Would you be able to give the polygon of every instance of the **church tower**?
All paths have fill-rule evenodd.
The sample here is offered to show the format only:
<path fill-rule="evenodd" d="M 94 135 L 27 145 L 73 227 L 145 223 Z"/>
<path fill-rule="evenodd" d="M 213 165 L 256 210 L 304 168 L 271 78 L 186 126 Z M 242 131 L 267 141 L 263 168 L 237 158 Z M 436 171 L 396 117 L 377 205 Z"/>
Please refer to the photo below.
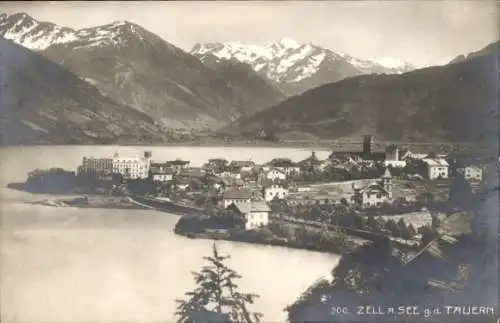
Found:
<path fill-rule="evenodd" d="M 381 178 L 381 182 L 382 186 L 389 194 L 389 198 L 392 199 L 392 175 L 389 170 L 390 169 L 386 168 L 384 173 Z"/>

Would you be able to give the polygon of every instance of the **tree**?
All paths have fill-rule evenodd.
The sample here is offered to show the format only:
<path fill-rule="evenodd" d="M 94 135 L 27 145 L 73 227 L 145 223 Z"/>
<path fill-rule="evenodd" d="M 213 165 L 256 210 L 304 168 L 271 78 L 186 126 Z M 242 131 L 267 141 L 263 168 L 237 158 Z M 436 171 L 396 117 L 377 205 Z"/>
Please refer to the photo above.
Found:
<path fill-rule="evenodd" d="M 419 228 L 419 230 L 418 230 L 421 235 L 421 241 L 422 245 L 425 245 L 429 243 L 438 236 L 437 232 L 432 229 L 431 227 L 426 225 Z"/>
<path fill-rule="evenodd" d="M 399 231 L 400 229 L 398 225 L 393 219 L 390 219 L 386 221 L 384 226 L 386 230 L 388 230 L 391 234 L 391 235 L 395 237 L 399 237 Z"/>
<path fill-rule="evenodd" d="M 214 159 L 210 159 L 206 165 L 206 168 L 216 173 L 220 173 L 228 169 L 228 164 L 229 164 L 227 160 L 222 158 L 216 158 Z"/>
<path fill-rule="evenodd" d="M 345 199 L 347 198 L 341 198 L 340 200 L 340 204 L 344 206 L 348 206 L 349 204 L 347 200 Z"/>
<path fill-rule="evenodd" d="M 365 229 L 367 225 L 367 220 L 364 216 L 356 214 L 354 214 L 353 219 L 353 224 L 354 228 L 359 229 Z"/>
<path fill-rule="evenodd" d="M 468 207 L 470 202 L 472 201 L 473 194 L 471 186 L 469 182 L 467 182 L 462 174 L 457 174 L 457 175 L 452 182 L 450 186 L 449 196 L 449 200 L 450 206 L 455 207 Z"/>
<path fill-rule="evenodd" d="M 441 223 L 441 222 L 437 214 L 432 214 L 431 230 L 435 231 L 440 227 Z"/>
<path fill-rule="evenodd" d="M 210 263 L 203 267 L 201 271 L 193 273 L 197 287 L 193 291 L 185 293 L 187 300 L 175 300 L 178 304 L 176 314 L 179 318 L 177 323 L 214 322 L 239 322 L 246 323 L 259 322 L 262 314 L 249 311 L 248 305 L 253 304 L 258 295 L 238 291 L 238 286 L 234 281 L 242 277 L 227 266 L 224 261 L 231 257 L 227 255 L 220 255 L 214 242 L 212 250 L 212 256 L 203 258 Z"/>
<path fill-rule="evenodd" d="M 381 227 L 382 227 L 379 221 L 373 217 L 368 217 L 367 220 L 367 226 L 371 232 L 378 233 L 381 231 Z"/>
<path fill-rule="evenodd" d="M 412 223 L 411 222 L 408 226 L 408 230 L 411 238 L 412 237 L 414 236 L 418 233 L 417 232 L 414 227 Z"/>
<path fill-rule="evenodd" d="M 417 199 L 421 204 L 426 205 L 426 206 L 435 202 L 435 198 L 434 194 L 428 191 L 421 193 L 418 197 L 417 195 Z"/>

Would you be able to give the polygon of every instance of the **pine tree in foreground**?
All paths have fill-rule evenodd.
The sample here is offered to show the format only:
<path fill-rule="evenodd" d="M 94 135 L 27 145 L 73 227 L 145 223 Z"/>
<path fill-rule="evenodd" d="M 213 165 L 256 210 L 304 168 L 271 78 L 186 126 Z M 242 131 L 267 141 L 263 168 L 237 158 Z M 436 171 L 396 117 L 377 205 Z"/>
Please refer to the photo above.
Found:
<path fill-rule="evenodd" d="M 185 294 L 187 300 L 175 300 L 178 303 L 177 308 L 178 323 L 215 322 L 254 323 L 259 321 L 263 314 L 252 312 L 248 309 L 248 305 L 253 304 L 258 295 L 238 292 L 238 286 L 234 281 L 242 277 L 227 266 L 224 261 L 231 257 L 227 255 L 220 255 L 214 242 L 211 257 L 203 257 L 209 263 L 202 268 L 200 272 L 193 273 L 197 287 L 192 291 Z"/>

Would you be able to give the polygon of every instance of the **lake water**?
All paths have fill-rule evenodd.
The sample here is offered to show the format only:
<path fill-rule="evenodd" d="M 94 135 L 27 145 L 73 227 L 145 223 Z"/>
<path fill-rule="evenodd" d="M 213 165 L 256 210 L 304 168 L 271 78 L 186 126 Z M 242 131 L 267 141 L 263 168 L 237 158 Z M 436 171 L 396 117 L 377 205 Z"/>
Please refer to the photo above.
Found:
<path fill-rule="evenodd" d="M 112 210 L 60 208 L 26 204 L 25 201 L 41 200 L 45 197 L 6 189 L 7 182 L 23 181 L 30 170 L 37 168 L 61 167 L 67 169 L 76 169 L 83 156 L 107 157 L 117 152 L 124 156 L 140 154 L 145 150 L 152 151 L 154 160 L 182 158 L 191 161 L 193 165 L 200 165 L 210 158 L 221 157 L 240 160 L 251 159 L 259 163 L 277 157 L 286 157 L 297 160 L 307 157 L 312 151 L 305 149 L 275 148 L 172 147 L 55 146 L 13 147 L 0 149 L 0 207 L 1 223 L 0 302 L 2 322 L 172 322 L 175 318 L 175 300 L 194 287 L 191 272 L 200 269 L 204 263 L 202 257 L 210 254 L 211 242 L 206 240 L 193 240 L 174 235 L 172 230 L 177 220 L 176 216 L 149 210 Z M 264 322 L 283 322 L 285 318 L 284 307 L 296 300 L 299 295 L 318 278 L 327 277 L 338 261 L 338 256 L 305 251 L 230 242 L 218 242 L 220 252 L 231 255 L 229 265 L 243 276 L 239 284 L 244 291 L 257 293 L 261 296 L 252 309 L 262 312 Z M 329 152 L 317 151 L 318 158 L 325 158 Z"/>

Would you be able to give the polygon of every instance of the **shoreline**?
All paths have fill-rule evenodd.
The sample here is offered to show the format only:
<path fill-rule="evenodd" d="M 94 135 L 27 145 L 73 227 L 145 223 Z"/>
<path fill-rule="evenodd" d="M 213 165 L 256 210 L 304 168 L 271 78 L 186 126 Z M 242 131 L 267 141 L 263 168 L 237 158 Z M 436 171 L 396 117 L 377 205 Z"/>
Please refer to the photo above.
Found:
<path fill-rule="evenodd" d="M 192 239 L 220 240 L 227 241 L 283 247 L 291 249 L 304 250 L 312 251 L 331 254 L 342 255 L 351 252 L 356 249 L 362 244 L 360 240 L 345 234 L 341 234 L 330 231 L 326 231 L 306 225 L 300 225 L 287 223 L 279 221 L 272 221 L 266 226 L 257 229 L 249 230 L 245 230 L 240 225 L 218 227 L 209 224 L 211 218 L 195 215 L 184 215 L 178 219 L 173 231 L 177 235 Z"/>
<path fill-rule="evenodd" d="M 190 141 L 182 142 L 140 143 L 142 142 L 124 143 L 119 142 L 108 144 L 97 144 L 93 143 L 77 144 L 54 144 L 50 143 L 30 144 L 8 145 L 2 145 L 2 148 L 16 148 L 39 147 L 49 146 L 54 147 L 83 146 L 92 146 L 107 147 L 111 146 L 126 147 L 205 147 L 209 148 L 212 147 L 216 148 L 221 147 L 248 148 L 268 148 L 313 149 L 342 151 L 346 149 L 350 150 L 351 147 L 357 147 L 361 145 L 361 141 L 327 141 L 320 140 L 316 141 L 296 141 L 264 142 L 248 142 L 244 141 L 224 142 L 213 142 L 209 141 L 203 142 Z M 381 141 L 375 143 L 376 145 L 401 144 L 417 150 L 421 147 L 447 147 L 456 145 L 468 151 L 473 147 L 472 151 L 478 150 L 480 152 L 485 150 L 488 151 L 492 147 L 482 145 L 478 146 L 472 143 L 462 142 L 464 143 L 440 142 L 411 142 L 389 141 Z"/>
<path fill-rule="evenodd" d="M 185 232 L 181 232 L 177 230 L 174 230 L 174 234 L 187 238 L 191 239 L 212 240 L 216 240 L 249 244 L 261 245 L 266 246 L 283 247 L 289 249 L 301 250 L 310 251 L 341 256 L 354 250 L 355 248 L 344 250 L 325 250 L 320 248 L 313 245 L 305 245 L 293 244 L 286 241 L 279 240 L 279 238 L 275 237 L 271 241 L 257 240 L 247 240 L 239 239 L 229 236 L 225 235 L 224 233 L 210 232 L 197 233 Z"/>
<path fill-rule="evenodd" d="M 359 245 L 352 241 L 342 244 L 325 246 L 320 244 L 310 243 L 305 244 L 296 241 L 291 242 L 275 233 L 265 238 L 259 236 L 260 230 L 242 231 L 202 229 L 202 232 L 197 232 L 179 229 L 177 224 L 185 217 L 189 217 L 189 214 L 180 214 L 170 213 L 180 217 L 172 231 L 176 235 L 191 239 L 214 240 L 219 240 L 231 242 L 238 242 L 240 243 L 282 247 L 289 249 L 303 250 L 323 253 L 327 254 L 342 255 L 350 252 L 357 248 Z M 119 197 L 114 198 L 120 201 L 100 203 L 102 201 L 91 201 L 87 204 L 78 202 L 66 201 L 64 199 L 48 198 L 42 201 L 25 201 L 26 204 L 47 206 L 60 208 L 71 207 L 83 209 L 102 209 L 125 210 L 142 210 L 151 209 L 162 212 L 156 208 L 144 206 L 134 203 L 133 199 Z M 124 202 L 125 198 L 128 202 Z M 345 237 L 349 240 L 349 236 Z M 276 225 L 279 223 L 272 223 Z"/>
<path fill-rule="evenodd" d="M 41 201 L 25 201 L 26 204 L 36 205 L 40 205 L 52 207 L 57 207 L 61 208 L 68 207 L 73 207 L 83 209 L 104 209 L 127 210 L 142 210 L 147 209 L 146 207 L 136 204 L 126 197 L 114 197 L 110 198 L 97 195 L 92 196 L 95 197 L 100 197 L 100 199 L 87 201 L 88 202 L 78 201 L 78 197 L 71 200 L 67 200 L 59 198 L 47 198 Z"/>

